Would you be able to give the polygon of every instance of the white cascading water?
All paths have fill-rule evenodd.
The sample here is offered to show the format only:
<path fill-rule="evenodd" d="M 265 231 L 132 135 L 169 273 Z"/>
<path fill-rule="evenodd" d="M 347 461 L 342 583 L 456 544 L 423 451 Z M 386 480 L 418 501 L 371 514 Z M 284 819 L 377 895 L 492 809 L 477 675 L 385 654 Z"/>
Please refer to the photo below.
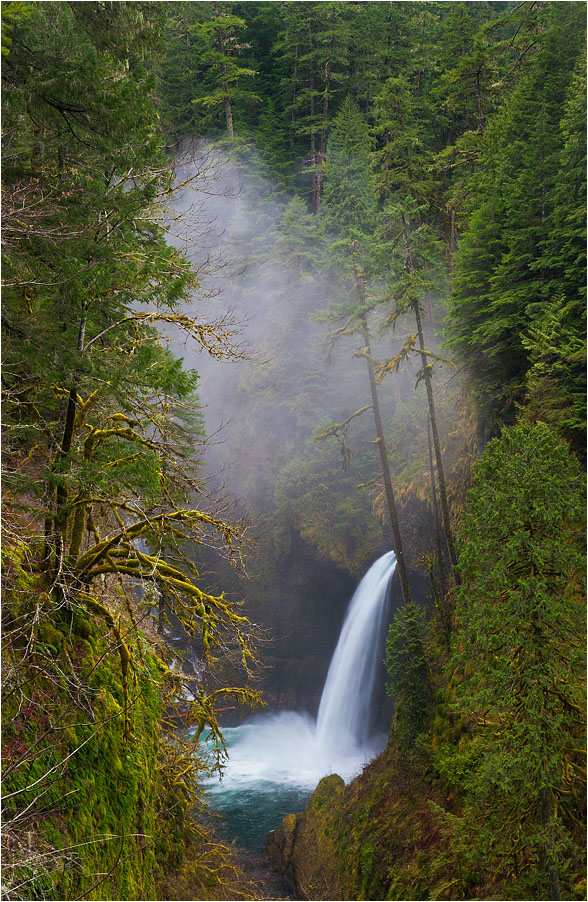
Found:
<path fill-rule="evenodd" d="M 311 790 L 324 775 L 337 772 L 346 782 L 359 773 L 365 764 L 381 751 L 385 737 L 370 737 L 370 704 L 382 655 L 381 641 L 386 614 L 387 590 L 396 565 L 394 552 L 388 552 L 375 562 L 362 579 L 350 603 L 323 691 L 316 723 L 309 715 L 288 711 L 253 718 L 239 726 L 225 729 L 229 758 L 221 784 L 208 783 L 213 793 L 236 794 L 264 788 L 271 793 L 277 786 Z"/>
<path fill-rule="evenodd" d="M 381 657 L 378 653 L 385 619 L 388 587 L 396 566 L 396 555 L 391 551 L 384 555 L 375 562 L 362 579 L 351 600 L 336 649 L 330 664 L 317 715 L 316 740 L 319 748 L 345 756 L 352 755 L 364 748 L 369 739 L 371 701 Z"/>

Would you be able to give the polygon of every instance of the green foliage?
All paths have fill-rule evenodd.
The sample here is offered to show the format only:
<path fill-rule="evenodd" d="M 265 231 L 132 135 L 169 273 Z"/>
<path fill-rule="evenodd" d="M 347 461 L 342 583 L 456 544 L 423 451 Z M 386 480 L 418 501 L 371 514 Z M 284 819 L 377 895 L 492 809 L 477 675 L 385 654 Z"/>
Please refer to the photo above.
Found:
<path fill-rule="evenodd" d="M 336 775 L 325 778 L 320 782 L 306 810 L 296 816 L 288 862 L 282 858 L 282 867 L 287 863 L 286 874 L 298 890 L 316 898 L 387 899 L 421 899 L 437 897 L 444 880 L 445 849 L 439 835 L 440 816 L 432 811 L 426 799 L 437 794 L 428 782 L 419 757 L 401 752 L 392 739 L 386 753 L 369 765 L 359 779 L 344 787 Z"/>
<path fill-rule="evenodd" d="M 422 731 L 428 719 L 431 699 L 431 680 L 426 649 L 426 613 L 412 601 L 397 610 L 387 635 L 385 661 L 389 679 L 386 690 L 395 699 L 395 717 L 394 734 L 400 746 L 407 748 L 414 746 L 417 737 Z"/>
<path fill-rule="evenodd" d="M 228 327 L 200 323 L 177 309 L 192 298 L 199 284 L 187 261 L 165 241 L 161 204 L 174 182 L 152 96 L 155 82 L 149 69 L 161 24 L 160 4 L 35 4 L 11 23 L 12 44 L 3 67 L 6 166 L 3 171 L 6 206 L 4 253 L 5 301 L 2 324 L 6 348 L 4 377 L 5 539 L 15 550 L 6 556 L 7 603 L 3 610 L 9 666 L 4 711 L 11 743 L 6 772 L 5 865 L 11 872 L 10 898 L 36 896 L 153 898 L 156 869 L 181 860 L 198 794 L 195 778 L 203 766 L 193 748 L 170 752 L 164 719 L 187 701 L 177 659 L 175 674 L 154 657 L 136 623 L 149 617 L 154 599 L 175 615 L 211 668 L 216 650 L 233 640 L 249 658 L 248 620 L 221 596 L 210 595 L 195 584 L 199 573 L 184 548 L 211 528 L 227 549 L 236 537 L 236 529 L 191 503 L 200 492 L 199 449 L 203 433 L 196 378 L 165 346 L 155 324 L 174 326 L 219 358 L 230 354 Z M 209 723 L 221 755 L 222 741 L 213 701 L 225 688 L 209 693 L 200 681 L 192 706 L 182 712 L 186 725 Z M 141 606 L 135 588 L 151 589 L 151 603 Z M 234 690 L 242 701 L 258 696 L 245 689 Z M 30 852 L 34 828 L 40 854 Z"/>
<path fill-rule="evenodd" d="M 12 44 L 12 38 L 10 34 L 11 28 L 30 12 L 30 4 L 25 2 L 5 2 L 2 6 L 1 11 L 2 41 L 1 52 L 3 56 L 7 56 L 10 52 Z"/>
<path fill-rule="evenodd" d="M 323 892 L 355 898 L 402 899 L 444 898 L 583 899 L 583 826 L 585 705 L 584 479 L 564 443 L 543 424 L 515 426 L 491 443 L 476 468 L 476 478 L 460 533 L 463 585 L 459 588 L 452 656 L 435 694 L 425 652 L 425 617 L 413 604 L 399 609 L 386 644 L 391 686 L 398 695 L 396 725 L 386 752 L 325 808 L 313 803 L 297 818 L 291 868 L 299 887 L 314 885 L 320 871 L 327 884 Z M 405 744 L 421 730 L 417 754 Z M 423 711 L 431 711 L 430 725 L 424 726 Z"/>
<path fill-rule="evenodd" d="M 584 452 L 577 439 L 585 428 L 586 418 L 585 366 L 586 356 L 586 336 L 578 330 L 575 315 L 577 304 L 555 303 L 546 306 L 544 315 L 537 325 L 529 328 L 527 335 L 522 337 L 522 344 L 528 354 L 529 361 L 526 379 L 526 394 L 520 417 L 528 421 L 542 421 L 571 439 L 580 454 Z"/>
<path fill-rule="evenodd" d="M 242 64 L 239 55 L 245 48 L 238 43 L 238 34 L 245 26 L 244 20 L 233 14 L 229 3 L 195 3 L 197 19 L 190 27 L 190 31 L 200 43 L 200 63 L 205 71 L 208 90 L 204 94 L 201 85 L 192 102 L 205 108 L 224 107 L 226 132 L 231 140 L 234 134 L 233 111 L 235 102 L 252 102 L 259 98 L 245 86 L 245 77 L 250 78 L 256 74 L 254 69 Z"/>
<path fill-rule="evenodd" d="M 457 246 L 449 329 L 452 347 L 470 372 L 486 433 L 518 419 L 482 460 L 462 531 L 462 571 L 451 672 L 433 698 L 440 662 L 429 661 L 424 613 L 411 603 L 398 612 L 387 641 L 389 684 L 396 701 L 396 731 L 387 756 L 362 784 L 315 799 L 323 851 L 338 894 L 343 871 L 352 895 L 397 898 L 478 896 L 578 897 L 583 693 L 582 520 L 579 470 L 546 426 L 564 436 L 581 457 L 585 447 L 585 8 L 583 4 L 419 3 L 57 3 L 2 3 L 4 155 L 3 166 L 5 504 L 9 541 L 5 542 L 8 790 L 10 856 L 27 849 L 27 806 L 37 778 L 44 792 L 32 808 L 36 863 L 16 857 L 24 894 L 148 897 L 156 874 L 189 851 L 200 874 L 186 874 L 185 895 L 213 893 L 223 866 L 188 816 L 198 799 L 199 760 L 191 745 L 164 737 L 160 717 L 182 698 L 181 679 L 153 656 L 135 630 L 135 619 L 169 611 L 208 657 L 251 654 L 246 620 L 224 597 L 207 594 L 185 548 L 217 540 L 231 555 L 236 533 L 209 508 L 194 510 L 186 499 L 203 498 L 199 462 L 203 432 L 197 378 L 160 343 L 157 323 L 178 328 L 216 356 L 231 355 L 227 326 L 202 325 L 179 311 L 201 299 L 198 280 L 180 253 L 166 244 L 159 204 L 174 189 L 161 126 L 188 137 L 238 127 L 236 168 L 259 194 L 270 172 L 298 192 L 283 206 L 257 205 L 254 242 L 230 236 L 246 264 L 258 266 L 260 290 L 280 302 L 263 306 L 266 335 L 257 364 L 232 382 L 246 419 L 235 457 L 251 512 L 268 514 L 271 535 L 260 612 L 288 633 L 287 612 L 297 614 L 297 640 L 314 625 L 314 612 L 300 601 L 295 577 L 286 602 L 274 574 L 305 544 L 308 560 L 327 560 L 341 571 L 355 572 L 381 541 L 374 512 L 386 519 L 367 421 L 348 412 L 368 409 L 343 361 L 336 361 L 337 393 L 322 378 L 309 315 L 331 301 L 324 318 L 339 321 L 332 337 L 353 342 L 378 378 L 401 367 L 412 385 L 445 355 L 433 344 L 443 313 L 447 263 Z M 404 403 L 396 380 L 378 439 L 387 443 L 413 548 L 428 546 L 431 504 L 422 402 Z M 456 464 L 447 484 L 455 515 L 477 447 L 471 422 L 466 455 L 453 433 L 442 437 Z M 213 700 L 229 689 L 197 687 L 188 714 L 200 732 L 207 721 L 221 743 Z M 378 315 L 402 334 L 386 362 L 377 361 L 367 329 Z M 417 338 L 401 317 L 422 312 L 427 318 L 421 370 L 408 369 Z M 315 430 L 338 438 L 348 472 L 337 472 L 339 451 L 313 444 Z M 443 792 L 425 779 L 415 748 L 429 753 Z M 446 422 L 465 421 L 466 401 L 456 413 L 446 401 Z M 135 583 L 145 592 L 140 605 L 128 590 Z M 262 144 L 258 163 L 250 136 Z"/>
<path fill-rule="evenodd" d="M 70 899 L 82 894 L 92 899 L 159 897 L 156 887 L 181 865 L 186 853 L 197 855 L 189 877 L 193 886 L 205 885 L 213 892 L 232 876 L 227 854 L 199 824 L 205 808 L 198 782 L 202 775 L 218 768 L 218 755 L 202 754 L 198 739 L 206 721 L 219 754 L 223 744 L 214 709 L 221 699 L 232 693 L 237 702 L 248 704 L 253 697 L 247 690 L 219 688 L 207 695 L 202 684 L 191 686 L 196 697 L 186 706 L 185 683 L 179 668 L 169 669 L 158 655 L 169 653 L 161 646 L 156 653 L 128 615 L 128 599 L 113 590 L 109 602 L 117 616 L 93 617 L 94 607 L 61 608 L 43 588 L 45 583 L 34 544 L 26 544 L 7 535 L 3 544 L 3 579 L 6 587 L 2 614 L 4 663 L 2 721 L 5 756 L 3 760 L 3 890 L 7 899 L 48 897 Z M 179 723 L 200 725 L 195 736 L 177 729 Z M 120 648 L 126 649 L 126 670 L 120 669 Z"/>
<path fill-rule="evenodd" d="M 282 259 L 288 273 L 301 280 L 313 281 L 316 277 L 317 265 L 321 251 L 320 232 L 316 219 L 308 211 L 301 197 L 294 196 L 284 208 L 276 238 L 276 247 Z"/>
<path fill-rule="evenodd" d="M 328 230 L 336 236 L 348 241 L 358 238 L 361 243 L 374 234 L 376 223 L 376 199 L 370 160 L 370 139 L 366 121 L 352 98 L 348 97 L 335 119 L 329 135 L 325 173 L 324 204 L 322 217 Z"/>
<path fill-rule="evenodd" d="M 72 615 L 56 612 L 47 595 L 36 597 L 36 610 L 43 618 L 32 647 L 27 647 L 26 616 L 35 597 L 29 589 L 26 596 L 15 594 L 20 580 L 12 575 L 12 588 L 5 597 L 3 624 L 7 637 L 3 649 L 7 665 L 2 713 L 3 734 L 10 754 L 3 764 L 3 831 L 4 891 L 6 898 L 73 898 L 82 892 L 94 900 L 123 895 L 127 898 L 153 898 L 156 860 L 165 861 L 160 844 L 163 834 L 156 822 L 158 788 L 157 751 L 160 741 L 161 701 L 158 684 L 162 679 L 154 657 L 144 648 L 133 674 L 133 709 L 134 741 L 128 744 L 121 728 L 123 693 L 116 649 L 95 625 L 81 618 L 79 610 Z M 23 830 L 28 830 L 28 845 L 23 840 Z"/>
<path fill-rule="evenodd" d="M 427 123 L 422 110 L 423 98 L 418 96 L 406 75 L 398 75 L 387 80 L 375 102 L 374 109 L 377 124 L 375 130 L 379 147 L 374 156 L 377 166 L 377 185 L 379 197 L 389 200 L 399 194 L 403 197 L 410 194 L 420 201 L 426 200 L 432 191 L 431 176 L 431 149 L 428 142 Z"/>
<path fill-rule="evenodd" d="M 585 167 L 577 141 L 572 152 L 576 165 L 570 167 L 561 157 L 568 132 L 561 115 L 578 116 L 584 94 L 577 77 L 572 78 L 576 63 L 585 71 L 580 59 L 585 25 L 583 10 L 572 5 L 560 16 L 551 6 L 541 13 L 545 32 L 536 38 L 540 48 L 499 113 L 491 120 L 482 139 L 480 166 L 470 181 L 469 228 L 461 240 L 455 275 L 450 320 L 451 345 L 467 364 L 490 428 L 513 419 L 515 403 L 524 397 L 526 377 L 529 369 L 529 350 L 524 341 L 528 327 L 539 329 L 550 317 L 549 308 L 563 298 L 578 312 L 567 322 L 579 338 L 584 332 L 581 309 L 584 287 L 577 294 L 584 252 L 578 241 L 579 208 L 574 200 L 569 219 L 561 204 L 565 191 L 566 205 L 581 188 Z M 566 403 L 583 390 L 583 376 L 576 370 L 570 386 L 570 372 L 553 376 Z M 565 266 L 574 245 L 574 269 Z M 574 417 L 574 429 L 583 428 Z"/>
<path fill-rule="evenodd" d="M 476 469 L 476 480 L 460 532 L 463 587 L 460 591 L 456 615 L 458 628 L 452 664 L 463 674 L 457 687 L 459 708 L 474 722 L 474 734 L 469 771 L 464 779 L 465 805 L 458 832 L 462 851 L 470 862 L 485 860 L 488 868 L 511 879 L 518 899 L 523 892 L 554 893 L 559 883 L 569 893 L 578 852 L 577 807 L 582 791 L 581 746 L 584 729 L 585 616 L 583 531 L 585 519 L 583 482 L 577 463 L 564 446 L 544 425 L 512 427 L 490 445 Z"/>
<path fill-rule="evenodd" d="M 323 174 L 328 126 L 341 95 L 341 83 L 345 80 L 350 48 L 347 24 L 348 13 L 345 5 L 334 2 L 312 2 L 303 4 L 284 4 L 280 31 L 276 37 L 275 51 L 281 64 L 281 87 L 284 98 L 282 107 L 284 114 L 289 115 L 291 140 L 301 147 L 306 163 L 303 171 L 306 185 L 310 182 L 313 209 L 316 213 L 321 207 Z"/>

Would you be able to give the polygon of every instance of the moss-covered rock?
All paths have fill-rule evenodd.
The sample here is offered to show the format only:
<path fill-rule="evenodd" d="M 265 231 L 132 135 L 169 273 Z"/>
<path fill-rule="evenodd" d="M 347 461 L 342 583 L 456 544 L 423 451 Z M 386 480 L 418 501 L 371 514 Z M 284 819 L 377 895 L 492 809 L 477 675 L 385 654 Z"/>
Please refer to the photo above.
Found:
<path fill-rule="evenodd" d="M 297 814 L 288 814 L 283 819 L 281 828 L 271 831 L 266 840 L 266 853 L 270 862 L 275 869 L 281 871 L 285 874 L 289 871 L 296 832 L 297 820 Z"/>
<path fill-rule="evenodd" d="M 436 895 L 446 881 L 442 818 L 429 803 L 430 799 L 441 803 L 442 795 L 427 778 L 423 763 L 416 758 L 406 759 L 392 746 L 347 787 L 339 776 L 332 775 L 321 780 L 306 810 L 302 813 L 286 817 L 281 828 L 268 838 L 267 851 L 273 866 L 280 870 L 290 882 L 299 898 L 310 899 L 366 900 L 456 898 L 452 893 Z"/>
<path fill-rule="evenodd" d="M 124 695 L 118 651 L 103 624 L 51 603 L 47 595 L 35 593 L 35 579 L 21 579 L 18 557 L 9 558 L 13 588 L 5 597 L 4 615 L 14 612 L 39 617 L 35 643 L 28 643 L 28 633 L 14 631 L 6 645 L 7 675 L 2 711 L 4 811 L 9 868 L 4 874 L 5 891 L 23 882 L 22 899 L 31 898 L 140 899 L 155 899 L 155 875 L 165 861 L 157 820 L 158 794 L 158 752 L 162 706 L 160 695 L 161 676 L 155 659 L 146 648 L 135 656 L 131 687 L 130 736 L 125 736 Z M 36 854 L 25 854 L 23 836 Z M 26 831 L 22 834 L 21 823 L 24 816 Z"/>
<path fill-rule="evenodd" d="M 337 854 L 333 841 L 337 834 L 335 818 L 339 808 L 339 802 L 344 790 L 344 782 L 340 776 L 334 774 L 321 779 L 305 811 L 299 814 L 289 814 L 283 819 L 282 826 L 270 834 L 266 842 L 266 853 L 273 867 L 279 870 L 302 898 L 315 899 L 343 899 Z"/>

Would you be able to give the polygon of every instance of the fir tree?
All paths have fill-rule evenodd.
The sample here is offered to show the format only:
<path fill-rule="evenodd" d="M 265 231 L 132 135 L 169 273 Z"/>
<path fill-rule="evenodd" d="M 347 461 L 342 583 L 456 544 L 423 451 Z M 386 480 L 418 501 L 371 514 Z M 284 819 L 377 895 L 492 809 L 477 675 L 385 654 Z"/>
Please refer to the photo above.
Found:
<path fill-rule="evenodd" d="M 337 337 L 357 333 L 363 342 L 358 355 L 364 357 L 367 366 L 380 461 L 382 468 L 385 494 L 403 597 L 407 604 L 411 597 L 387 451 L 375 373 L 375 363 L 372 355 L 368 316 L 372 304 L 368 298 L 367 281 L 372 273 L 377 253 L 374 237 L 377 220 L 377 206 L 369 155 L 369 142 L 366 124 L 356 104 L 349 97 L 336 117 L 330 138 L 326 170 L 326 182 L 323 217 L 326 229 L 332 233 L 334 240 L 331 247 L 331 265 L 338 270 L 338 283 L 346 301 L 337 303 L 327 314 L 332 319 L 346 319 L 345 325 L 333 333 Z M 320 437 L 339 432 L 339 426 L 345 430 L 345 424 L 337 424 Z"/>
<path fill-rule="evenodd" d="M 205 49 L 202 58 L 209 79 L 212 75 L 213 82 L 209 92 L 192 100 L 195 104 L 213 108 L 221 106 L 224 112 L 226 135 L 230 141 L 235 137 L 234 114 L 235 102 L 251 102 L 258 99 L 257 95 L 247 86 L 245 80 L 255 75 L 255 70 L 241 63 L 241 54 L 249 48 L 239 42 L 238 33 L 245 28 L 245 21 L 232 13 L 231 4 L 227 3 L 197 3 L 200 21 L 191 26 L 191 32 L 203 40 Z"/>
<path fill-rule="evenodd" d="M 209 512 L 193 509 L 190 503 L 200 491 L 196 433 L 188 430 L 197 423 L 196 378 L 162 346 L 154 323 L 173 323 L 214 354 L 225 356 L 227 329 L 199 323 L 176 311 L 177 304 L 199 285 L 186 260 L 165 242 L 154 202 L 170 193 L 173 176 L 165 157 L 143 52 L 160 25 L 148 18 L 150 7 L 119 5 L 107 10 L 93 4 L 36 6 L 17 31 L 3 75 L 10 89 L 4 93 L 4 114 L 12 124 L 5 146 L 11 164 L 3 173 L 10 204 L 5 247 L 5 335 L 10 348 L 5 360 L 6 448 L 12 464 L 8 474 L 13 510 L 21 512 L 31 491 L 38 497 L 33 516 L 45 543 L 38 550 L 48 589 L 58 606 L 71 610 L 78 604 L 120 633 L 107 603 L 99 599 L 101 578 L 109 574 L 163 584 L 174 611 L 188 633 L 199 634 L 205 655 L 234 615 L 222 599 L 209 598 L 195 583 L 197 569 L 166 563 L 161 553 L 167 542 L 178 550 L 191 537 L 198 545 L 206 528 L 229 540 L 233 530 Z M 123 675 L 128 676 L 128 647 L 119 639 Z M 136 544 L 139 538 L 153 542 L 154 556 Z M 125 733 L 131 728 L 126 710 Z"/>
<path fill-rule="evenodd" d="M 582 791 L 580 747 L 584 733 L 585 610 L 583 534 L 585 518 L 583 482 L 577 463 L 565 446 L 544 425 L 511 427 L 490 444 L 476 469 L 476 477 L 460 532 L 463 584 L 457 607 L 458 628 L 452 665 L 464 675 L 458 687 L 459 705 L 475 724 L 472 755 L 465 779 L 465 832 L 460 840 L 469 846 L 471 859 L 511 876 L 517 893 L 533 893 L 553 899 L 569 898 L 569 861 L 577 856 L 576 843 L 583 842 L 574 825 L 575 809 Z"/>
<path fill-rule="evenodd" d="M 554 262 L 568 242 L 561 228 L 557 229 L 558 253 L 554 253 L 555 201 L 569 175 L 558 169 L 563 138 L 559 126 L 577 55 L 581 46 L 584 26 L 579 8 L 570 6 L 562 16 L 549 9 L 544 12 L 547 28 L 541 39 L 541 49 L 504 107 L 488 127 L 483 140 L 482 167 L 471 186 L 469 229 L 462 239 L 454 282 L 450 328 L 452 346 L 467 364 L 490 430 L 498 423 L 514 419 L 515 403 L 522 401 L 529 358 L 523 339 L 528 325 L 537 326 L 547 305 L 556 293 L 556 272 L 562 268 Z M 566 295 L 565 278 L 558 286 L 560 296 Z"/>

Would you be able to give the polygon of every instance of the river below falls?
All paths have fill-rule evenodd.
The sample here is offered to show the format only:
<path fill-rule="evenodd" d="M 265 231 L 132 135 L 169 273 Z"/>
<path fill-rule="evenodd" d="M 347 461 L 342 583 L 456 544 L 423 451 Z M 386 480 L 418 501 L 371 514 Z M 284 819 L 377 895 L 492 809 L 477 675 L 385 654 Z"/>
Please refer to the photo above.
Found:
<path fill-rule="evenodd" d="M 219 815 L 218 832 L 229 842 L 249 851 L 257 853 L 263 850 L 267 833 L 278 827 L 286 814 L 303 811 L 320 779 L 328 774 L 337 773 L 347 782 L 359 773 L 362 769 L 385 746 L 385 736 L 380 736 L 359 747 L 341 749 L 318 741 L 315 722 L 309 715 L 287 711 L 250 718 L 240 725 L 223 729 L 229 757 L 221 781 L 215 775 L 204 782 L 211 810 Z"/>

